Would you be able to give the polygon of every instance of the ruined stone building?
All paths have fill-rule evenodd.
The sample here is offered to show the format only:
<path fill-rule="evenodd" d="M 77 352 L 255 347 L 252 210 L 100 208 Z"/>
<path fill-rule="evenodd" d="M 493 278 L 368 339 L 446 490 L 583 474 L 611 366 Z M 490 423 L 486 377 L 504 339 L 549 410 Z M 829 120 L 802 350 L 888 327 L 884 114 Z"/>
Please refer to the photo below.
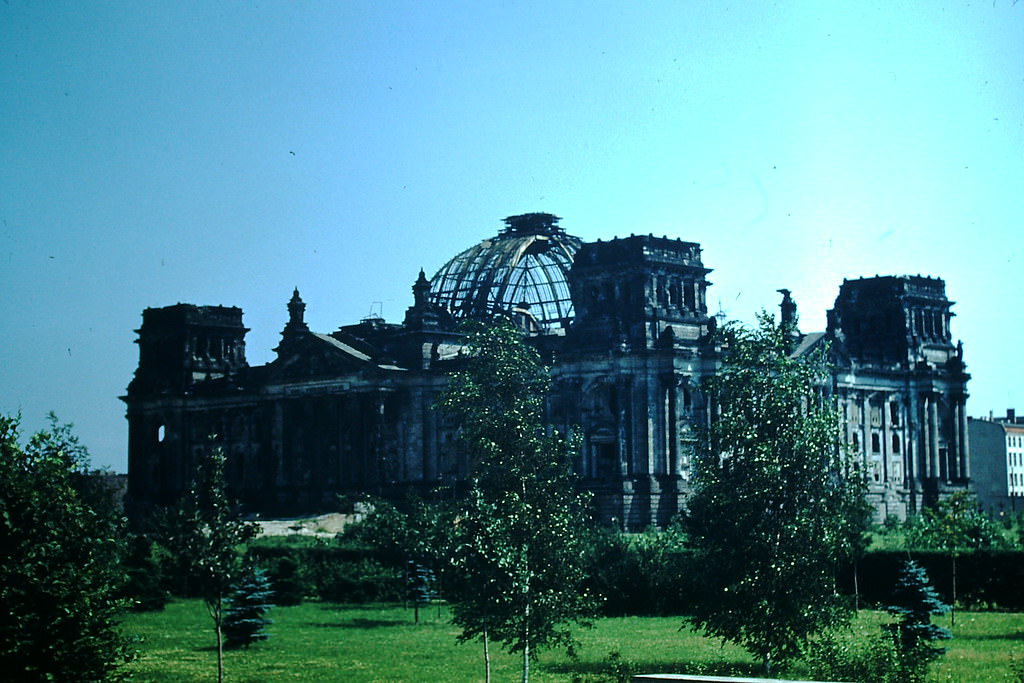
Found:
<path fill-rule="evenodd" d="M 860 458 L 867 472 L 869 496 L 879 520 L 891 515 L 901 519 L 943 495 L 968 485 L 970 478 L 969 444 L 966 407 L 968 375 L 965 371 L 962 344 L 953 345 L 950 327 L 952 302 L 947 299 L 943 280 L 919 276 L 877 277 L 843 281 L 833 309 L 828 312 L 826 332 L 802 336 L 796 353 L 803 353 L 827 340 L 835 369 L 834 386 L 849 445 Z"/>
<path fill-rule="evenodd" d="M 372 494 L 400 500 L 411 492 L 428 497 L 457 488 L 469 471 L 455 440 L 456 427 L 431 407 L 460 355 L 459 319 L 499 316 L 514 319 L 552 367 L 553 389 L 548 400 L 548 419 L 563 432 L 578 432 L 583 441 L 575 465 L 582 486 L 593 492 L 599 518 L 632 529 L 666 524 L 685 504 L 698 427 L 712 418 L 700 386 L 719 366 L 721 354 L 714 333 L 717 321 L 707 308 L 708 274 L 697 243 L 662 237 L 636 236 L 586 243 L 566 233 L 550 213 L 508 217 L 500 233 L 453 257 L 429 281 L 422 271 L 412 286 L 413 303 L 400 324 L 372 317 L 327 333 L 309 330 L 299 291 L 292 294 L 275 360 L 257 367 L 247 364 L 241 309 L 183 304 L 145 310 L 138 336 L 140 363 L 125 397 L 129 427 L 129 503 L 135 511 L 174 502 L 188 486 L 195 463 L 215 439 L 227 451 L 229 491 L 251 513 L 283 515 L 335 509 L 338 494 Z M 794 336 L 794 353 L 805 353 L 828 342 L 837 366 L 835 381 L 849 440 L 869 471 L 870 495 L 879 516 L 903 516 L 950 489 L 967 485 L 966 382 L 962 353 L 950 336 L 951 305 L 941 280 L 916 276 L 844 281 L 825 332 Z M 786 291 L 782 307 L 783 320 L 795 321 L 795 303 Z"/>

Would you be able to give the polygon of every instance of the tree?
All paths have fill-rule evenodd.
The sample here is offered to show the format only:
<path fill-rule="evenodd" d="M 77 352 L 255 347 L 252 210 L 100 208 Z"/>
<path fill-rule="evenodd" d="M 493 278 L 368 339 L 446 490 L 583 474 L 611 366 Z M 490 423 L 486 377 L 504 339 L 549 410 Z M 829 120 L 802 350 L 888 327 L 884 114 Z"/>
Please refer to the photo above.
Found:
<path fill-rule="evenodd" d="M 506 323 L 490 326 L 479 324 L 473 327 L 467 341 L 469 353 L 462 370 L 453 373 L 438 404 L 460 425 L 460 441 L 472 461 L 472 485 L 468 497 L 458 505 L 451 526 L 452 563 L 456 574 L 447 587 L 453 603 L 453 622 L 462 628 L 461 640 L 482 639 L 489 681 L 489 638 L 502 642 L 509 651 L 522 653 L 522 681 L 529 681 L 529 664 L 537 649 L 571 642 L 570 624 L 582 621 L 594 602 L 583 586 L 585 575 L 582 531 L 588 523 L 585 499 L 575 491 L 569 463 L 576 444 L 545 428 L 542 418 L 543 402 L 551 380 L 536 351 L 525 344 L 521 331 Z"/>
<path fill-rule="evenodd" d="M 866 527 L 868 511 L 863 480 L 839 440 L 839 417 L 827 391 L 830 372 L 823 353 L 792 358 L 788 334 L 764 313 L 755 330 L 731 324 L 723 328 L 725 356 L 721 371 L 705 387 L 721 411 L 708 429 L 696 465 L 693 495 L 689 502 L 687 528 L 695 553 L 695 573 L 698 583 L 690 622 L 711 636 L 738 643 L 761 659 L 766 671 L 796 656 L 809 636 L 849 617 L 852 611 L 835 589 L 836 565 L 849 560 Z"/>
<path fill-rule="evenodd" d="M 900 619 L 899 623 L 888 625 L 888 629 L 893 636 L 898 651 L 902 680 L 910 682 L 923 681 L 929 664 L 944 653 L 946 649 L 931 647 L 936 640 L 952 638 L 952 634 L 947 630 L 931 623 L 931 615 L 946 613 L 950 608 L 941 601 L 930 584 L 925 570 L 913 561 L 907 561 L 902 569 L 892 596 L 892 602 L 885 610 Z"/>
<path fill-rule="evenodd" d="M 224 478 L 225 456 L 220 446 L 211 446 L 199 461 L 191 488 L 171 514 L 164 541 L 168 548 L 186 560 L 190 583 L 202 597 L 213 622 L 216 634 L 218 681 L 223 681 L 223 628 L 227 598 L 244 570 L 244 565 L 238 548 L 257 534 L 256 526 L 241 520 L 228 500 Z"/>
<path fill-rule="evenodd" d="M 406 599 L 414 605 L 414 623 L 419 624 L 419 610 L 421 606 L 429 605 L 434 598 L 434 592 L 433 587 L 436 580 L 433 572 L 427 567 L 409 560 L 406 567 Z"/>
<path fill-rule="evenodd" d="M 263 570 L 250 565 L 246 569 L 235 586 L 228 603 L 223 623 L 223 629 L 227 648 L 249 647 L 254 642 L 267 639 L 269 635 L 264 629 L 274 622 L 265 615 L 273 605 L 270 601 L 273 595 L 268 578 Z"/>
<path fill-rule="evenodd" d="M 71 432 L 71 425 L 61 425 L 51 413 L 49 429 L 33 435 L 24 448 L 19 442 L 19 419 L 0 415 L 0 671 L 16 680 L 96 681 L 109 679 L 129 657 L 128 641 L 118 632 L 119 594 L 123 578 L 120 566 L 124 528 L 109 497 L 101 502 L 87 472 L 88 453 Z"/>
<path fill-rule="evenodd" d="M 927 508 L 908 525 L 907 542 L 909 547 L 941 550 L 949 553 L 952 565 L 952 586 L 951 625 L 955 626 L 955 608 L 957 600 L 957 559 L 960 554 L 988 548 L 1005 549 L 1011 547 L 1000 526 L 981 511 L 973 494 L 966 491 L 957 491 L 946 499 L 938 501 L 935 506 Z"/>

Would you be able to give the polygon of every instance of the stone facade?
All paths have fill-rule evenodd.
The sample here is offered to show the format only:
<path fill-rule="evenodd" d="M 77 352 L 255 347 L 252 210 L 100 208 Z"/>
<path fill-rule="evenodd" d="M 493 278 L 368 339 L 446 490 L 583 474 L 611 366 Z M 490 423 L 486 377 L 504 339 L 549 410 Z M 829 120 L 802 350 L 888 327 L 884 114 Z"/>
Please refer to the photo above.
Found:
<path fill-rule="evenodd" d="M 229 491 L 251 514 L 286 515 L 333 510 L 339 494 L 373 494 L 401 501 L 411 492 L 424 496 L 455 495 L 466 480 L 469 465 L 457 447 L 456 428 L 432 407 L 463 347 L 457 319 L 497 315 L 516 320 L 552 368 L 553 388 L 548 400 L 548 419 L 562 432 L 579 434 L 583 444 L 575 464 L 582 486 L 594 492 L 595 512 L 605 522 L 631 529 L 667 524 L 685 505 L 698 429 L 714 417 L 700 386 L 720 366 L 715 317 L 707 311 L 708 274 L 697 243 L 644 235 L 587 243 L 565 234 L 549 213 L 506 218 L 506 230 L 453 258 L 429 281 L 422 271 L 413 286 L 413 303 L 400 324 L 372 317 L 325 335 L 307 328 L 304 303 L 295 290 L 274 361 L 259 367 L 246 364 L 241 309 L 183 304 L 144 311 L 139 335 L 140 363 L 125 397 L 129 427 L 129 509 L 137 513 L 175 501 L 187 487 L 196 460 L 216 442 L 227 451 Z M 950 306 L 941 280 L 917 276 L 845 281 L 824 333 L 802 335 L 796 328 L 796 304 L 785 289 L 781 317 L 792 329 L 795 353 L 806 353 L 827 342 L 837 365 L 835 383 L 851 444 L 863 459 L 878 516 L 903 516 L 969 480 L 962 350 L 950 342 Z"/>
<path fill-rule="evenodd" d="M 968 374 L 965 370 L 962 346 L 953 344 L 950 329 L 952 303 L 947 299 L 943 280 L 918 276 L 877 277 L 843 281 L 835 306 L 829 313 L 826 333 L 801 337 L 798 353 L 826 342 L 835 367 L 834 386 L 850 448 L 858 455 L 867 474 L 869 494 L 878 522 L 891 515 L 901 520 L 950 492 L 967 486 L 970 478 L 969 445 L 966 408 Z"/>

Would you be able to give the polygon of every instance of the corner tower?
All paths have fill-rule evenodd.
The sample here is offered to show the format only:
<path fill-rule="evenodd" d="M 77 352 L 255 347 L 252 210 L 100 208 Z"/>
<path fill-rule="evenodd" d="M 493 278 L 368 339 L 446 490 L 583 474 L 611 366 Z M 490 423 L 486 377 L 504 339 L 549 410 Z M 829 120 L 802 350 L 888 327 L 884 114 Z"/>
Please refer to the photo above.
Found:
<path fill-rule="evenodd" d="M 652 525 L 666 526 L 683 507 L 688 492 L 692 461 L 697 442 L 695 426 L 707 422 L 707 407 L 700 388 L 703 379 L 714 372 L 718 361 L 713 341 L 714 318 L 708 315 L 706 303 L 707 270 L 701 260 L 701 247 L 696 243 L 650 236 L 632 237 L 584 244 L 577 253 L 569 276 L 575 317 L 553 367 L 554 389 L 549 404 L 556 423 L 563 431 L 581 430 L 582 447 L 577 467 L 585 486 L 594 492 L 596 505 L 603 520 L 628 529 L 642 529 Z"/>
<path fill-rule="evenodd" d="M 708 315 L 706 302 L 707 276 L 711 271 L 702 264 L 700 244 L 650 236 L 632 236 L 607 242 L 599 241 L 583 245 L 576 256 L 571 273 L 573 303 L 577 314 L 572 336 L 580 346 L 624 346 L 636 349 L 652 349 L 659 345 L 692 346 L 714 328 L 714 319 Z"/>
<path fill-rule="evenodd" d="M 827 337 L 832 340 L 836 369 L 836 389 L 845 419 L 848 442 L 861 459 L 868 475 L 869 493 L 879 521 L 890 515 L 902 519 L 954 491 L 966 488 L 970 480 L 968 426 L 966 407 L 968 375 L 960 342 L 954 345 L 950 327 L 953 303 L 947 297 L 943 279 L 919 276 L 880 276 L 843 281 L 833 309 L 829 311 Z"/>

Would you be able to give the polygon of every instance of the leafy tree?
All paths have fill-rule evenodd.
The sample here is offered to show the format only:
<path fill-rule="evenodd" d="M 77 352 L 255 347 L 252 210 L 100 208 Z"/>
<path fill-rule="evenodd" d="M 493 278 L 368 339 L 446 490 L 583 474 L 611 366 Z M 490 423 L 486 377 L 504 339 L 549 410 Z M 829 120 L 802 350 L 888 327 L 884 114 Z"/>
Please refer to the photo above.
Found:
<path fill-rule="evenodd" d="M 907 542 L 908 547 L 942 550 L 949 553 L 952 565 L 952 588 L 951 623 L 955 625 L 955 608 L 957 600 L 957 559 L 960 554 L 982 549 L 1008 549 L 1011 545 L 998 524 L 981 511 L 973 494 L 966 491 L 959 491 L 940 501 L 933 507 L 927 508 L 908 525 Z"/>
<path fill-rule="evenodd" d="M 690 621 L 709 635 L 740 644 L 761 659 L 766 671 L 796 656 L 809 636 L 849 617 L 852 611 L 835 589 L 836 565 L 850 560 L 869 518 L 863 479 L 840 444 L 838 415 L 826 391 L 830 374 L 823 352 L 806 357 L 790 357 L 788 337 L 770 316 L 762 315 L 755 330 L 730 324 L 723 329 L 726 354 L 721 372 L 705 387 L 721 411 L 705 435 L 703 451 L 698 459 L 687 524 L 698 579 Z"/>
<path fill-rule="evenodd" d="M 952 634 L 947 630 L 931 623 L 931 615 L 946 613 L 950 608 L 941 601 L 930 584 L 925 570 L 913 561 L 907 561 L 902 569 L 892 596 L 892 603 L 885 608 L 890 614 L 900 617 L 900 622 L 888 626 L 896 644 L 903 680 L 910 682 L 924 681 L 929 663 L 945 653 L 945 649 L 931 646 L 936 640 L 952 638 Z"/>
<path fill-rule="evenodd" d="M 526 345 L 521 332 L 506 322 L 495 326 L 476 325 L 468 338 L 469 355 L 462 370 L 454 373 L 438 404 L 460 424 L 461 442 L 473 462 L 472 490 L 458 507 L 451 526 L 452 561 L 456 577 L 447 587 L 453 603 L 453 622 L 462 628 L 461 640 L 482 639 L 489 681 L 489 638 L 502 642 L 509 651 L 522 653 L 522 681 L 528 682 L 530 661 L 537 649 L 571 642 L 570 624 L 581 621 L 594 604 L 583 584 L 585 577 L 583 531 L 588 524 L 585 499 L 575 491 L 569 463 L 575 444 L 544 428 L 541 408 L 551 380 L 536 351 Z"/>
<path fill-rule="evenodd" d="M 223 630 L 226 641 L 226 646 L 231 648 L 248 647 L 255 642 L 268 639 L 269 635 L 264 628 L 274 622 L 265 615 L 273 605 L 270 601 L 273 595 L 268 578 L 263 570 L 250 565 L 241 576 L 228 602 L 223 624 Z"/>
<path fill-rule="evenodd" d="M 216 446 L 208 449 L 197 465 L 195 476 L 191 487 L 175 510 L 171 511 L 170 520 L 166 526 L 164 542 L 185 561 L 190 585 L 201 595 L 213 622 L 216 634 L 218 681 L 223 681 L 223 628 L 227 598 L 245 569 L 239 547 L 257 534 L 256 526 L 241 520 L 226 496 L 224 471 L 225 457 L 223 450 Z"/>
<path fill-rule="evenodd" d="M 399 562 L 410 561 L 428 565 L 438 557 L 436 545 L 435 530 L 437 522 L 437 510 L 416 497 L 408 499 L 406 511 L 399 510 L 394 504 L 382 499 L 370 497 L 364 501 L 369 512 L 360 520 L 345 526 L 341 537 L 347 541 L 376 548 L 385 557 Z"/>
<path fill-rule="evenodd" d="M 118 632 L 119 592 L 123 579 L 120 567 L 124 529 L 111 500 L 100 499 L 87 472 L 88 454 L 67 425 L 61 425 L 51 413 L 49 429 L 34 435 L 24 447 L 19 443 L 19 418 L 0 415 L 0 669 L 7 678 L 28 681 L 96 681 L 110 679 L 129 657 L 126 639 Z"/>

